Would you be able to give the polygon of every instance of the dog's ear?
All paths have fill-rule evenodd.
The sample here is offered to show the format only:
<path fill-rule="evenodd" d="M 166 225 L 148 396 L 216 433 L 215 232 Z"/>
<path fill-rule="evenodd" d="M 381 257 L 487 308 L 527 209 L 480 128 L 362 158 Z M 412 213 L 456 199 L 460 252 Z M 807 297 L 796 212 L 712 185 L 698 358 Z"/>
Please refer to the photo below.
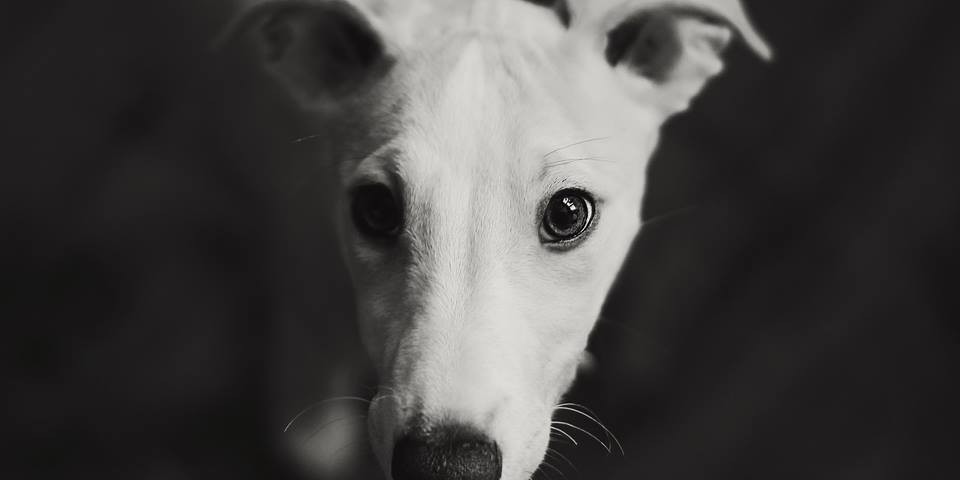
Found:
<path fill-rule="evenodd" d="M 701 91 L 708 81 L 723 69 L 722 53 L 735 33 L 739 33 L 750 47 L 763 58 L 770 59 L 772 55 L 769 47 L 751 25 L 739 0 L 580 0 L 572 4 L 574 27 L 599 33 L 602 53 L 610 67 L 615 69 L 625 87 L 633 94 L 658 107 L 667 115 L 685 110 L 693 98 Z"/>
<path fill-rule="evenodd" d="M 251 36 L 257 45 L 260 60 L 268 71 L 279 80 L 296 99 L 306 106 L 321 107 L 336 105 L 346 97 L 356 93 L 383 76 L 392 62 L 386 51 L 384 42 L 366 15 L 355 6 L 343 0 L 271 0 L 257 5 L 242 14 L 216 42 L 221 45 L 239 36 Z"/>

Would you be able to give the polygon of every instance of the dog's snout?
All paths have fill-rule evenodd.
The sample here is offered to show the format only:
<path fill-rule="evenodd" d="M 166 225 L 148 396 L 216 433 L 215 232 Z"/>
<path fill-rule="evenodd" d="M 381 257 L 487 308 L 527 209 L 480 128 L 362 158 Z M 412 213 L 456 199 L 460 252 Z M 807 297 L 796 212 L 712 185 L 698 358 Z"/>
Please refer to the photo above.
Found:
<path fill-rule="evenodd" d="M 409 433 L 401 436 L 395 444 L 391 468 L 393 480 L 497 480 L 501 477 L 502 465 L 501 453 L 497 444 L 486 436 L 472 428 L 452 425 L 433 429 L 428 433 Z"/>

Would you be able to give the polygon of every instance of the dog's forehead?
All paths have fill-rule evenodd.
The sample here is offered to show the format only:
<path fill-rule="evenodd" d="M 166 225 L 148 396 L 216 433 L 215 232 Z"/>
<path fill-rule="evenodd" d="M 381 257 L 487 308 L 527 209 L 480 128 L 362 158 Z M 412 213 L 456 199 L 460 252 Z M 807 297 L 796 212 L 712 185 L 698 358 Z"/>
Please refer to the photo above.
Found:
<path fill-rule="evenodd" d="M 452 32 L 478 31 L 522 37 L 534 38 L 561 34 L 564 28 L 554 12 L 527 0 L 353 0 L 372 15 L 394 48 L 403 51 L 415 51 L 426 45 L 435 44 Z"/>
<path fill-rule="evenodd" d="M 636 109 L 624 107 L 624 103 L 601 56 L 572 50 L 563 28 L 550 10 L 522 0 L 491 1 L 489 9 L 465 8 L 437 19 L 436 37 L 397 52 L 391 73 L 376 95 L 382 122 L 391 133 L 387 142 L 379 142 L 390 155 L 375 156 L 373 167 L 391 172 L 405 184 L 444 185 L 447 178 L 466 177 L 473 179 L 498 178 L 500 184 L 514 183 L 529 186 L 542 182 L 545 170 L 551 164 L 574 158 L 603 157 L 612 161 L 580 164 L 594 180 L 627 181 L 623 170 L 641 162 L 615 162 L 617 156 L 634 157 L 644 152 L 632 147 L 644 144 L 644 131 L 655 131 L 656 125 L 645 126 L 635 118 Z M 512 22 L 526 17 L 544 27 L 536 32 L 506 28 Z M 459 22 L 470 22 L 471 27 L 447 28 Z M 626 125 L 632 126 L 628 136 L 623 134 Z M 564 169 L 568 173 L 577 168 L 576 164 Z"/>
<path fill-rule="evenodd" d="M 450 36 L 437 46 L 401 59 L 387 88 L 391 90 L 391 123 L 397 131 L 390 144 L 395 154 L 389 159 L 404 180 L 429 182 L 444 174 L 467 174 L 474 178 L 495 174 L 529 184 L 542 174 L 548 164 L 569 157 L 609 156 L 622 151 L 611 152 L 614 141 L 579 142 L 589 139 L 614 136 L 627 123 L 616 117 L 626 109 L 612 107 L 601 86 L 576 75 L 575 68 L 558 45 L 543 44 L 515 39 L 473 34 Z M 591 171 L 600 176 L 606 171 L 602 164 L 594 164 Z M 568 146 L 561 152 L 553 151 Z"/>
<path fill-rule="evenodd" d="M 536 168 L 536 162 L 528 156 L 540 143 L 548 142 L 554 131 L 568 126 L 563 106 L 553 94 L 556 87 L 547 72 L 553 67 L 534 51 L 517 44 L 505 45 L 494 40 L 465 36 L 450 41 L 444 49 L 426 52 L 411 64 L 398 80 L 406 104 L 400 112 L 403 128 L 399 140 L 406 155 L 402 156 L 414 169 L 421 160 L 441 160 L 449 167 L 469 167 L 487 170 L 501 168 Z"/>

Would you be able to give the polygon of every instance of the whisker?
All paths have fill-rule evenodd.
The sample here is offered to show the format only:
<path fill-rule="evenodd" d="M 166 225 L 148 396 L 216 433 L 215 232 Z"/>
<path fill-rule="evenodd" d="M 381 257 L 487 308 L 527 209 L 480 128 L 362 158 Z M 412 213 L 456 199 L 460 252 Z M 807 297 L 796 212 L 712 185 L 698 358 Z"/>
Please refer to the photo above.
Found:
<path fill-rule="evenodd" d="M 545 159 L 554 154 L 569 148 L 586 143 L 591 142 L 610 139 L 612 137 L 607 136 L 603 137 L 596 137 L 583 140 L 566 145 L 553 150 L 544 155 L 543 158 Z"/>
<path fill-rule="evenodd" d="M 572 442 L 575 446 L 579 445 L 577 441 L 570 435 L 569 434 L 558 427 L 551 425 L 550 427 L 551 431 L 557 432 L 561 434 Z M 555 422 L 550 422 L 553 423 Z"/>
<path fill-rule="evenodd" d="M 555 449 L 548 447 L 547 450 L 547 455 L 551 454 L 555 456 L 562 460 L 568 465 L 575 471 L 579 473 L 579 471 L 572 461 L 564 455 Z"/>
<path fill-rule="evenodd" d="M 354 396 L 342 396 L 338 397 L 334 397 L 326 399 L 321 402 L 346 401 L 344 400 L 353 401 L 358 401 L 364 403 L 370 403 L 370 400 L 365 398 Z"/>
<path fill-rule="evenodd" d="M 371 399 L 371 403 L 383 398 L 400 398 L 400 396 L 396 389 L 388 386 L 382 385 L 383 386 L 373 387 L 369 388 L 369 390 L 373 390 L 376 395 Z"/>
<path fill-rule="evenodd" d="M 533 476 L 535 477 L 537 473 L 541 473 L 548 480 L 553 480 L 553 477 L 546 472 L 546 471 L 541 468 L 543 465 L 542 463 L 535 471 Z"/>
<path fill-rule="evenodd" d="M 570 411 L 576 413 L 589 419 L 602 428 L 608 437 L 612 439 L 616 444 L 622 455 L 625 456 L 625 452 L 620 442 L 617 438 L 597 417 L 597 415 L 585 406 L 573 403 L 566 403 L 557 405 L 556 409 Z M 577 409 L 572 407 L 579 407 L 589 412 L 589 414 Z"/>
<path fill-rule="evenodd" d="M 554 466 L 547 461 L 543 461 L 541 465 L 549 468 L 553 471 L 557 473 L 563 478 L 567 478 L 567 476 L 558 468 Z"/>
<path fill-rule="evenodd" d="M 309 135 L 304 137 L 298 138 L 292 141 L 292 143 L 301 143 L 305 141 L 322 137 L 326 134 L 312 134 L 314 135 Z"/>
<path fill-rule="evenodd" d="M 364 402 L 369 404 L 370 400 L 358 397 L 350 396 L 343 396 L 339 397 L 334 397 L 319 401 L 303 409 L 290 420 L 282 430 L 285 434 L 293 424 L 295 422 L 306 413 L 315 408 L 325 404 L 337 401 L 343 401 L 348 400 Z"/>
<path fill-rule="evenodd" d="M 400 398 L 396 395 L 392 394 L 384 394 L 374 397 L 370 402 L 370 408 L 372 408 L 379 402 L 386 399 Z"/>
<path fill-rule="evenodd" d="M 654 217 L 647 219 L 642 222 L 643 228 L 648 230 L 664 222 L 689 213 L 702 207 L 700 203 L 677 208 L 667 212 L 662 213 Z"/>
<path fill-rule="evenodd" d="M 601 157 L 578 157 L 574 158 L 568 158 L 546 163 L 545 166 L 547 168 L 551 168 L 572 163 L 590 161 L 597 162 L 612 163 L 616 163 L 616 161 L 612 159 Z"/>
<path fill-rule="evenodd" d="M 612 452 L 611 447 L 604 443 L 597 437 L 588 431 L 575 425 L 566 422 L 562 422 L 554 421 L 554 423 L 561 425 L 568 426 L 577 430 L 587 435 L 599 443 L 610 453 Z"/>
<path fill-rule="evenodd" d="M 562 442 L 562 444 L 572 444 L 572 442 L 565 437 L 559 434 L 551 432 L 549 438 L 550 436 L 551 441 Z"/>

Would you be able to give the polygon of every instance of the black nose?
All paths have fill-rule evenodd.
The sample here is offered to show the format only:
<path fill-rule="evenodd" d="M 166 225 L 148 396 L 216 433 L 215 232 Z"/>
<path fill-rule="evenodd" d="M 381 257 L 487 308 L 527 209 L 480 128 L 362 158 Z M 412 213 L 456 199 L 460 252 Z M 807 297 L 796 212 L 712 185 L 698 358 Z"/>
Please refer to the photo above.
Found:
<path fill-rule="evenodd" d="M 501 453 L 496 443 L 474 429 L 462 426 L 443 426 L 431 430 L 427 433 L 409 433 L 400 437 L 395 445 L 391 467 L 393 480 L 499 480 L 502 469 Z"/>

